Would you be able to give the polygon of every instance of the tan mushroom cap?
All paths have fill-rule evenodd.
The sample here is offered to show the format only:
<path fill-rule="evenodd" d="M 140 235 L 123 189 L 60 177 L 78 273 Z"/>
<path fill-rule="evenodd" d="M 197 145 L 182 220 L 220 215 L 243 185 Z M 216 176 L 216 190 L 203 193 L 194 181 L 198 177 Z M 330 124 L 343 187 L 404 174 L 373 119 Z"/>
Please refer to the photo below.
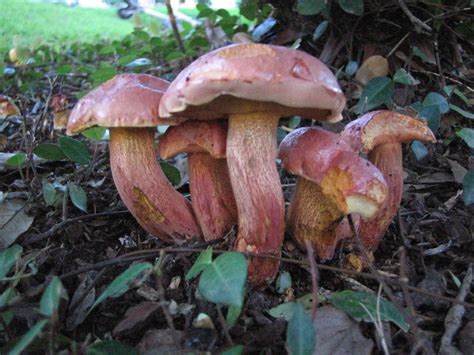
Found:
<path fill-rule="evenodd" d="M 426 121 L 421 120 L 395 112 L 389 111 L 376 111 L 368 113 L 347 125 L 341 134 L 342 138 L 348 142 L 354 150 L 369 153 L 377 146 L 384 144 L 409 142 L 413 140 L 419 140 L 425 142 L 437 142 L 433 133 L 429 128 Z"/>
<path fill-rule="evenodd" d="M 83 97 L 75 106 L 69 118 L 67 130 L 67 135 L 73 135 L 93 126 L 110 127 L 152 127 L 160 125 L 170 125 L 177 124 L 179 120 L 164 120 L 159 117 L 158 112 L 159 103 L 164 91 L 168 88 L 169 82 L 160 78 L 145 74 L 120 74 L 96 88 Z"/>
<path fill-rule="evenodd" d="M 335 134 L 316 127 L 305 127 L 292 132 L 281 142 L 279 156 L 285 169 L 293 174 L 300 176 L 320 186 L 324 194 L 331 197 L 345 214 L 358 213 L 365 217 L 370 217 L 375 214 L 385 201 L 387 194 L 387 185 L 381 172 L 371 163 L 361 158 L 342 140 Z"/>
<path fill-rule="evenodd" d="M 228 114 L 278 110 L 282 116 L 298 114 L 305 117 L 333 121 L 342 119 L 341 113 L 346 103 L 345 97 L 340 88 L 335 77 L 326 65 L 311 55 L 288 47 L 250 43 L 229 45 L 202 56 L 182 71 L 172 83 L 164 95 L 159 108 L 161 117 L 171 117 L 176 114 L 201 119 L 210 119 L 227 116 Z M 250 101 L 253 105 L 245 105 L 243 101 Z"/>

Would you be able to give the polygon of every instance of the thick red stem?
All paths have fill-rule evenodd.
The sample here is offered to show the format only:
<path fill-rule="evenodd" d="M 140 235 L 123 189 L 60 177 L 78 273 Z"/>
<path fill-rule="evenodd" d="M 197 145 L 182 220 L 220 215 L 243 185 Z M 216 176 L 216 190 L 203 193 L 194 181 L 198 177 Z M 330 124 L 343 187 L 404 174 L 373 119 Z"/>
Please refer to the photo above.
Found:
<path fill-rule="evenodd" d="M 400 143 L 390 143 L 381 145 L 376 147 L 369 153 L 368 158 L 382 173 L 387 183 L 388 189 L 388 196 L 384 207 L 373 217 L 367 220 L 361 219 L 360 223 L 359 232 L 363 244 L 367 249 L 372 251 L 376 249 L 382 238 L 390 225 L 396 214 L 401 202 L 403 186 L 403 165 L 402 148 Z"/>
<path fill-rule="evenodd" d="M 154 128 L 110 128 L 110 157 L 112 173 L 116 187 L 124 203 L 143 228 L 151 234 L 166 240 L 184 240 L 197 238 L 201 236 L 201 232 L 194 215 L 190 203 L 179 193 L 172 186 L 162 171 L 156 158 L 157 154 L 154 147 Z"/>
<path fill-rule="evenodd" d="M 280 179 L 275 162 L 277 151 L 276 133 L 279 117 L 273 114 L 263 113 L 252 113 L 250 114 L 234 114 L 229 116 L 229 128 L 227 140 L 227 162 L 229 169 L 230 178 L 238 210 L 239 229 L 235 246 L 238 251 L 269 254 L 279 256 L 284 234 L 284 201 Z M 278 271 L 279 262 L 275 260 L 256 258 L 249 258 L 249 281 L 255 285 L 261 285 L 272 280 Z"/>
<path fill-rule="evenodd" d="M 229 230 L 233 225 L 237 224 L 237 209 L 230 181 L 226 160 L 224 159 L 216 159 L 205 153 L 192 153 L 188 155 L 188 168 L 191 194 L 192 198 L 192 207 L 204 236 L 205 240 L 211 240 L 222 238 Z"/>

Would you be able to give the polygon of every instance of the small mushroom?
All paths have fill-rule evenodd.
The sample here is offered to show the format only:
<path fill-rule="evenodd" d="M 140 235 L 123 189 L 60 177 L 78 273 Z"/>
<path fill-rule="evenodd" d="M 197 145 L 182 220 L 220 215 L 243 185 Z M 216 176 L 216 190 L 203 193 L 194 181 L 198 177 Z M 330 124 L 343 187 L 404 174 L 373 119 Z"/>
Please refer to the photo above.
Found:
<path fill-rule="evenodd" d="M 280 117 L 296 115 L 316 119 L 336 121 L 342 119 L 341 112 L 345 104 L 345 98 L 330 70 L 319 60 L 303 52 L 291 48 L 259 44 L 248 43 L 232 45 L 218 49 L 199 58 L 180 73 L 167 90 L 160 104 L 160 117 L 188 117 L 194 119 L 207 119 L 228 118 L 229 126 L 227 141 L 227 164 L 238 211 L 239 228 L 235 248 L 239 251 L 280 256 L 284 232 L 284 203 L 281 185 L 275 162 L 277 154 L 276 132 Z M 254 284 L 264 284 L 273 279 L 278 270 L 279 261 L 267 258 L 249 258 L 249 280 Z"/>
<path fill-rule="evenodd" d="M 169 241 L 177 239 L 190 239 L 200 237 L 201 233 L 190 204 L 169 182 L 159 166 L 154 145 L 156 126 L 162 124 L 177 124 L 179 120 L 164 122 L 158 115 L 158 107 L 162 94 L 169 84 L 167 81 L 148 75 L 140 74 L 122 74 L 103 84 L 86 95 L 75 105 L 68 122 L 67 133 L 72 136 L 91 126 L 110 127 L 110 160 L 113 178 L 118 191 L 124 203 L 143 228 L 151 234 Z"/>
<path fill-rule="evenodd" d="M 373 111 L 348 124 L 341 134 L 342 139 L 349 143 L 354 150 L 368 155 L 368 159 L 381 171 L 388 185 L 389 193 L 387 200 L 382 209 L 372 219 L 360 221 L 358 231 L 364 246 L 370 251 L 374 251 L 391 223 L 401 203 L 403 184 L 403 166 L 402 143 L 418 140 L 424 142 L 436 142 L 436 138 L 425 122 L 396 112 L 386 111 Z"/>
<path fill-rule="evenodd" d="M 237 209 L 230 181 L 226 160 L 226 145 L 227 127 L 224 122 L 216 121 L 187 121 L 177 126 L 169 128 L 160 138 L 158 146 L 159 155 L 163 159 L 168 159 L 180 153 L 188 153 L 188 168 L 192 206 L 205 240 L 214 240 L 222 237 L 233 225 L 237 224 Z"/>
<path fill-rule="evenodd" d="M 289 232 L 303 249 L 307 239 L 312 242 L 317 254 L 321 260 L 331 259 L 338 241 L 348 235 L 340 235 L 339 224 L 344 216 L 355 212 L 365 218 L 373 216 L 381 207 L 387 196 L 387 185 L 382 175 L 374 165 L 359 156 L 338 135 L 316 127 L 306 127 L 294 131 L 286 136 L 280 144 L 279 154 L 283 167 L 291 173 L 298 175 L 295 192 L 289 207 L 287 222 Z"/>

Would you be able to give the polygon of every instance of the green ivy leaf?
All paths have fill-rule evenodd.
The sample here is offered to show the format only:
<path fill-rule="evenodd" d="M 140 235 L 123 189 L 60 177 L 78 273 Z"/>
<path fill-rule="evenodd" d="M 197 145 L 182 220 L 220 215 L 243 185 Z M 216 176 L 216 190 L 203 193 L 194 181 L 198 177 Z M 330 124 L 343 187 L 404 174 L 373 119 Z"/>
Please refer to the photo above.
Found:
<path fill-rule="evenodd" d="M 283 273 L 282 271 L 276 281 L 277 292 L 281 294 L 283 294 L 286 290 L 292 286 L 292 280 L 291 276 L 289 272 L 284 271 Z"/>
<path fill-rule="evenodd" d="M 69 195 L 74 206 L 81 210 L 85 212 L 87 212 L 87 195 L 83 188 L 79 186 L 72 183 L 68 183 Z"/>
<path fill-rule="evenodd" d="M 363 0 L 338 0 L 338 3 L 341 8 L 346 12 L 353 15 L 357 16 L 361 16 L 364 12 L 364 4 Z"/>
<path fill-rule="evenodd" d="M 205 269 L 208 265 L 212 263 L 212 247 L 208 247 L 206 250 L 202 251 L 191 268 L 187 273 L 185 276 L 185 280 L 188 281 L 195 277 Z"/>
<path fill-rule="evenodd" d="M 422 103 L 422 104 L 424 108 L 431 107 L 437 107 L 440 113 L 443 114 L 448 112 L 449 110 L 449 105 L 445 97 L 444 97 L 438 93 L 434 92 L 430 92 L 425 98 Z"/>
<path fill-rule="evenodd" d="M 243 254 L 235 252 L 227 252 L 218 257 L 204 269 L 199 281 L 198 288 L 201 295 L 208 301 L 215 303 L 238 307 L 242 307 L 244 296 L 246 277 L 247 279 L 247 260 Z"/>
<path fill-rule="evenodd" d="M 312 303 L 312 294 L 306 294 L 295 301 L 283 303 L 272 308 L 268 312 L 272 317 L 279 318 L 285 318 L 288 322 L 291 318 L 295 309 L 296 303 L 301 303 L 305 310 L 310 310 Z"/>
<path fill-rule="evenodd" d="M 63 136 L 58 138 L 59 145 L 63 152 L 68 158 L 77 163 L 83 165 L 89 164 L 91 159 L 87 146 L 85 143 L 66 136 Z"/>
<path fill-rule="evenodd" d="M 49 206 L 55 206 L 59 205 L 62 201 L 62 198 L 54 186 L 54 185 L 43 181 L 42 186 L 43 199 L 44 199 L 46 205 Z"/>
<path fill-rule="evenodd" d="M 9 350 L 8 355 L 20 355 L 36 337 L 40 334 L 42 330 L 48 322 L 48 320 L 42 320 L 38 322 L 32 327 L 31 327 L 29 331 L 22 336 L 12 349 Z"/>
<path fill-rule="evenodd" d="M 181 175 L 178 169 L 172 165 L 166 162 L 160 162 L 160 165 L 163 172 L 166 176 L 172 185 L 177 186 L 181 183 Z"/>
<path fill-rule="evenodd" d="M 242 310 L 241 307 L 230 306 L 228 309 L 226 317 L 226 325 L 229 327 L 233 327 L 236 323 L 240 315 Z"/>
<path fill-rule="evenodd" d="M 14 155 L 7 159 L 5 163 L 6 165 L 13 166 L 17 168 L 21 167 L 22 165 L 26 160 L 27 156 L 26 154 L 21 152 Z"/>
<path fill-rule="evenodd" d="M 355 61 L 349 61 L 347 65 L 346 64 L 345 73 L 349 76 L 351 76 L 355 74 L 358 68 L 358 63 Z"/>
<path fill-rule="evenodd" d="M 449 104 L 449 107 L 454 111 L 466 118 L 470 119 L 474 119 L 474 114 L 470 112 L 464 110 L 457 106 L 453 104 Z"/>
<path fill-rule="evenodd" d="M 239 345 L 237 346 L 235 346 L 222 352 L 221 355 L 239 355 L 243 353 L 244 347 L 245 346 Z"/>
<path fill-rule="evenodd" d="M 395 74 L 393 78 L 394 82 L 395 82 L 406 85 L 415 85 L 419 84 L 419 81 L 412 76 L 409 72 L 402 68 L 400 68 Z"/>
<path fill-rule="evenodd" d="M 464 140 L 468 145 L 471 149 L 474 149 L 474 129 L 468 128 L 462 128 L 462 129 L 456 132 L 456 134 Z"/>
<path fill-rule="evenodd" d="M 390 101 L 393 95 L 394 91 L 394 84 L 392 80 L 386 77 L 378 77 L 369 81 L 364 88 L 362 92 L 361 97 L 356 107 L 356 114 L 362 114 Z"/>
<path fill-rule="evenodd" d="M 411 143 L 411 149 L 415 156 L 418 161 L 424 159 L 428 154 L 428 150 L 424 144 L 420 141 L 416 140 Z"/>
<path fill-rule="evenodd" d="M 329 22 L 328 20 L 324 20 L 316 27 L 313 33 L 312 39 L 314 42 L 318 40 L 325 32 L 329 24 Z"/>
<path fill-rule="evenodd" d="M 0 252 L 0 279 L 4 278 L 9 272 L 10 270 L 16 262 L 20 257 L 22 253 L 23 250 L 21 246 L 17 244 L 15 244 L 9 248 L 4 250 Z"/>
<path fill-rule="evenodd" d="M 293 314 L 288 324 L 286 338 L 287 347 L 290 354 L 295 355 L 311 355 L 315 348 L 315 333 L 312 320 L 305 311 L 301 303 L 296 303 Z"/>
<path fill-rule="evenodd" d="M 469 205 L 474 204 L 474 170 L 472 169 L 467 172 L 467 173 L 464 178 L 463 183 L 463 193 L 464 201 L 465 205 Z"/>
<path fill-rule="evenodd" d="M 428 123 L 429 128 L 434 132 L 436 132 L 439 127 L 441 118 L 441 113 L 439 110 L 438 106 L 429 106 L 425 107 L 422 107 L 419 113 L 420 118 L 426 119 Z"/>
<path fill-rule="evenodd" d="M 0 307 L 4 307 L 10 300 L 14 298 L 17 294 L 14 288 L 15 287 L 8 287 L 0 296 Z M 12 320 L 14 316 L 14 310 L 12 309 L 8 309 L 8 310 L 1 313 L 0 312 L 0 317 L 2 317 L 5 325 L 8 326 Z M 5 330 L 4 325 L 0 323 L 0 331 L 4 331 Z"/>
<path fill-rule="evenodd" d="M 42 143 L 44 144 L 39 144 L 33 151 L 34 154 L 43 159 L 54 161 L 65 159 L 66 159 L 66 156 L 61 149 L 59 145 L 50 143 Z"/>
<path fill-rule="evenodd" d="M 112 354 L 117 355 L 137 355 L 140 353 L 130 346 L 116 341 L 110 340 L 104 340 L 95 343 L 89 346 L 86 350 L 86 355 L 108 355 Z"/>
<path fill-rule="evenodd" d="M 326 6 L 326 1 L 324 0 L 298 0 L 296 6 L 296 11 L 301 15 L 315 15 L 322 11 Z"/>
<path fill-rule="evenodd" d="M 109 298 L 115 298 L 119 297 L 126 292 L 129 288 L 129 284 L 136 279 L 139 275 L 145 271 L 153 268 L 153 265 L 147 262 L 136 264 L 131 266 L 117 277 L 112 282 L 103 292 L 97 299 L 87 313 L 90 314 L 92 310 L 105 300 Z"/>
<path fill-rule="evenodd" d="M 57 312 L 58 308 L 62 290 L 63 290 L 63 286 L 59 278 L 56 275 L 51 281 L 48 286 L 43 293 L 42 297 L 40 301 L 40 311 L 44 316 L 50 317 Z"/>
<path fill-rule="evenodd" d="M 106 128 L 104 127 L 92 127 L 90 128 L 85 130 L 81 132 L 82 135 L 89 139 L 96 141 L 100 141 L 103 137 L 106 130 Z"/>
<path fill-rule="evenodd" d="M 336 307 L 340 309 L 352 317 L 357 319 L 361 319 L 368 322 L 371 322 L 371 318 L 367 312 L 370 312 L 371 316 L 376 319 L 379 317 L 384 321 L 391 321 L 405 331 L 409 331 L 409 326 L 402 315 L 392 303 L 382 298 L 379 300 L 377 295 L 369 293 L 346 290 L 346 291 L 337 292 L 328 297 L 328 301 Z M 377 305 L 379 301 L 379 307 L 380 314 L 378 314 Z"/>

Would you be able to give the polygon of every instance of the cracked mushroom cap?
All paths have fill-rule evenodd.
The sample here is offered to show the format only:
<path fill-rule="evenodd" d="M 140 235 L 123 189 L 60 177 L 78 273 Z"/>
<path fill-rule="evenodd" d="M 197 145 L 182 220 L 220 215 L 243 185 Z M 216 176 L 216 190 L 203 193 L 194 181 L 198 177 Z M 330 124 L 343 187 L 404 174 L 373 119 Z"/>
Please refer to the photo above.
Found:
<path fill-rule="evenodd" d="M 177 115 L 202 119 L 213 119 L 233 114 L 263 111 L 279 111 L 282 116 L 298 114 L 305 117 L 331 121 L 338 121 L 342 119 L 341 113 L 346 103 L 345 97 L 340 88 L 335 77 L 326 65 L 307 53 L 286 47 L 251 43 L 229 45 L 204 55 L 184 69 L 172 83 L 163 97 L 160 106 L 160 117 L 170 117 Z M 245 102 L 251 101 L 252 105 L 241 105 Z"/>
<path fill-rule="evenodd" d="M 161 136 L 158 145 L 159 156 L 163 159 L 168 159 L 180 153 L 207 153 L 216 159 L 226 159 L 226 149 L 227 127 L 223 122 L 213 121 L 209 122 L 197 121 L 187 121 L 179 125 L 168 129 L 165 134 Z"/>
<path fill-rule="evenodd" d="M 427 142 L 435 143 L 436 139 L 433 133 L 429 128 L 426 121 L 418 119 L 392 111 L 374 111 L 366 114 L 347 125 L 341 134 L 341 136 L 353 149 L 367 154 L 377 146 L 390 143 L 404 143 L 416 140 Z"/>
<path fill-rule="evenodd" d="M 335 134 L 316 127 L 306 127 L 294 131 L 285 137 L 280 145 L 280 158 L 285 169 L 295 175 L 300 176 L 320 186 L 324 195 L 330 195 L 338 205 L 340 210 L 346 214 L 357 213 L 366 218 L 373 216 L 383 204 L 387 196 L 387 185 L 381 172 L 370 162 L 360 157 L 343 141 Z"/>
<path fill-rule="evenodd" d="M 169 82 L 153 76 L 144 74 L 120 74 L 96 88 L 80 99 L 74 108 L 69 118 L 67 130 L 67 135 L 73 135 L 93 126 L 110 127 L 152 127 L 160 125 L 171 125 L 179 123 L 179 120 L 164 120 L 159 117 L 158 112 L 158 108 L 160 100 L 164 92 L 169 87 Z"/>

